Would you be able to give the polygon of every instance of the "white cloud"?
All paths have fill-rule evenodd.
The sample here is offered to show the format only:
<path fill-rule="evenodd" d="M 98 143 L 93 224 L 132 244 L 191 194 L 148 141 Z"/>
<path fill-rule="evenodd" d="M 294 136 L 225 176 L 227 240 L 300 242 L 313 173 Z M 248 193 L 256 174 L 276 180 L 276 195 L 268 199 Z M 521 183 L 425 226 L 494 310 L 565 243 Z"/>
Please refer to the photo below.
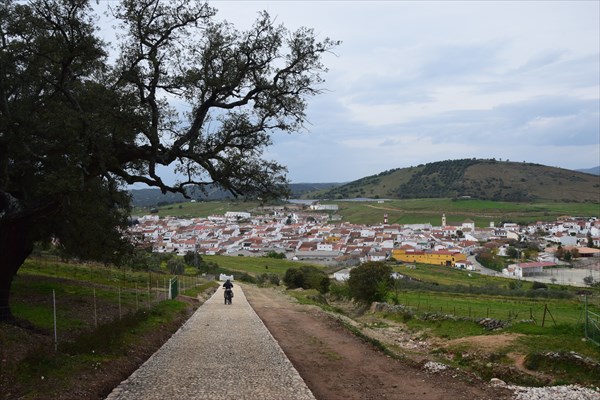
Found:
<path fill-rule="evenodd" d="M 309 101 L 307 132 L 296 135 L 277 135 L 266 156 L 288 166 L 291 181 L 317 182 L 354 180 L 390 169 L 454 158 L 492 158 L 532 162 L 568 168 L 587 168 L 600 164 L 600 1 L 500 1 L 496 2 L 346 1 L 227 1 L 209 3 L 220 10 L 217 18 L 225 18 L 241 29 L 249 28 L 260 10 L 266 10 L 280 23 L 293 30 L 301 26 L 312 27 L 320 39 L 327 37 L 344 41 L 334 53 L 323 59 L 330 71 L 325 77 L 327 92 Z"/>

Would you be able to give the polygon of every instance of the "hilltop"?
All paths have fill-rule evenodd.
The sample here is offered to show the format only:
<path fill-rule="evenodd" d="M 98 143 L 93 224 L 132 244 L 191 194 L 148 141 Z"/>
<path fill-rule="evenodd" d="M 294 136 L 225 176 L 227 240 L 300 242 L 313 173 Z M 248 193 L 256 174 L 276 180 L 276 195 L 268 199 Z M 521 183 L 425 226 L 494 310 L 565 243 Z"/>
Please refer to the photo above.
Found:
<path fill-rule="evenodd" d="M 461 159 L 435 162 L 406 168 L 393 169 L 347 183 L 296 183 L 290 184 L 291 197 L 309 199 L 348 199 L 361 197 L 399 199 L 432 198 L 452 198 L 469 197 L 474 199 L 521 202 L 528 201 L 547 201 L 585 203 L 600 203 L 600 177 L 597 173 L 597 168 L 576 171 L 530 163 L 502 161 L 486 159 Z M 159 189 L 130 190 L 134 205 L 139 207 L 158 206 L 187 201 L 182 195 L 170 193 L 162 194 Z M 209 187 L 205 192 L 191 191 L 187 194 L 194 200 L 223 200 L 232 199 L 231 194 L 216 187 Z"/>
<path fill-rule="evenodd" d="M 362 197 L 400 199 L 425 198 L 470 198 L 488 200 L 521 202 L 538 200 L 581 203 L 585 202 L 598 203 L 600 199 L 600 176 L 588 173 L 530 163 L 524 163 L 483 159 L 462 159 L 434 162 L 414 167 L 394 169 L 338 186 L 326 191 L 315 192 L 306 196 L 307 198 L 342 199 Z"/>

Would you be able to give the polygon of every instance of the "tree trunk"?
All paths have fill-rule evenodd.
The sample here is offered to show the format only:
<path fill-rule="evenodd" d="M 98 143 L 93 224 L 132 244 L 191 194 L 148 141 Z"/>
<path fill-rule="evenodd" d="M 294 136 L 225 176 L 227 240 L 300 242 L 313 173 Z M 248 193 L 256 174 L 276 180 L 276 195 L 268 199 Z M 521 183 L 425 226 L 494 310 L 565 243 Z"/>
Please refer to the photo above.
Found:
<path fill-rule="evenodd" d="M 12 282 L 18 270 L 26 259 L 31 253 L 33 248 L 30 233 L 30 229 L 29 217 L 21 216 L 15 218 L 0 220 L 0 322 L 14 320 L 10 307 L 9 301 Z"/>

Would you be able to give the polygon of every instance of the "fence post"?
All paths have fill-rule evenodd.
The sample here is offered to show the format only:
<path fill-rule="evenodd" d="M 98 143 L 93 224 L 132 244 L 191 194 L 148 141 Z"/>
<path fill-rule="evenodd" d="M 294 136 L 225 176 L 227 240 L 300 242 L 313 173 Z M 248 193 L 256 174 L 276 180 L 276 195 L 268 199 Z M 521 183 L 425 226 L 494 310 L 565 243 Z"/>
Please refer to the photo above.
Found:
<path fill-rule="evenodd" d="M 99 327 L 98 326 L 97 319 L 97 313 L 96 296 L 96 292 L 95 288 L 93 288 L 93 292 L 94 308 L 94 316 L 95 328 Z"/>
<path fill-rule="evenodd" d="M 584 310 L 584 316 L 585 314 L 584 321 L 584 328 L 585 338 L 588 338 L 588 297 L 586 293 L 585 297 Z"/>
<path fill-rule="evenodd" d="M 57 325 L 56 310 L 55 291 L 53 288 L 53 308 L 54 328 L 54 347 L 56 353 L 57 351 Z"/>
<path fill-rule="evenodd" d="M 542 317 L 542 322 L 541 326 L 544 327 L 545 323 L 545 321 L 547 310 L 547 304 L 545 304 L 544 308 L 543 319 Z"/>
<path fill-rule="evenodd" d="M 169 299 L 175 299 L 177 296 L 179 292 L 179 282 L 177 277 L 175 277 L 170 279 L 169 284 L 168 292 L 169 296 Z"/>

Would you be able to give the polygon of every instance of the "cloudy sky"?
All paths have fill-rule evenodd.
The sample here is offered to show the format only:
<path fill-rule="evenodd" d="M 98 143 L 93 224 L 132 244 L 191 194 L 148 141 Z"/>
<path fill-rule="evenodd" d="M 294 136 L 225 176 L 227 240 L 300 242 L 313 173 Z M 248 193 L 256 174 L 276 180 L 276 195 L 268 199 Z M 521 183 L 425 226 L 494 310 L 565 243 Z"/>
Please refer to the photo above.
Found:
<path fill-rule="evenodd" d="M 241 29 L 248 28 L 262 9 L 293 31 L 301 26 L 312 27 L 319 38 L 329 37 L 344 42 L 323 60 L 330 71 L 325 75 L 327 92 L 309 101 L 307 132 L 291 135 L 279 134 L 266 156 L 288 166 L 291 182 L 341 182 L 354 180 L 387 170 L 449 159 L 484 158 L 530 162 L 572 169 L 591 168 L 600 164 L 600 1 L 237 1 L 217 0 L 209 3 L 220 11 L 216 17 L 232 22 Z"/>

